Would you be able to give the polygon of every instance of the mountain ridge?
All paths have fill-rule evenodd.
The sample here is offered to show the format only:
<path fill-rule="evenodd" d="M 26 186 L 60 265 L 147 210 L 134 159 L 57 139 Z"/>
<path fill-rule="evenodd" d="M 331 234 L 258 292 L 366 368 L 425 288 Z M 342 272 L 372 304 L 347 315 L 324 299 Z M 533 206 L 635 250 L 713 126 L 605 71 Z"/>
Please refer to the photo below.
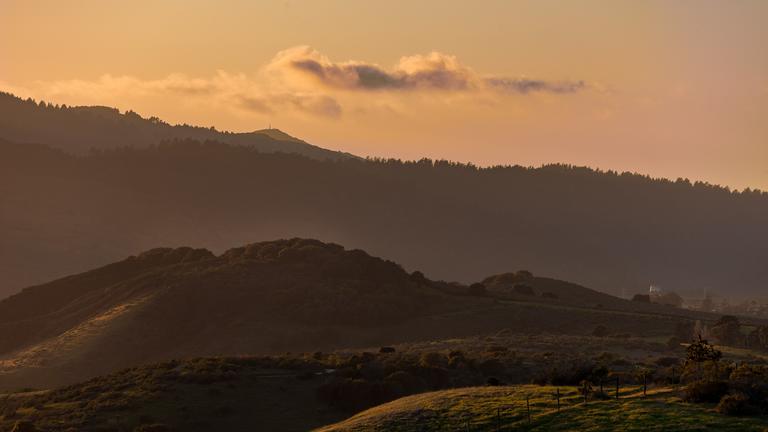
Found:
<path fill-rule="evenodd" d="M 651 283 L 700 299 L 704 289 L 734 298 L 760 295 L 768 280 L 764 261 L 768 239 L 768 194 L 751 191 L 735 192 L 699 182 L 654 180 L 647 177 L 564 166 L 481 168 L 444 161 L 344 160 L 320 161 L 288 153 L 261 153 L 250 147 L 195 141 L 172 141 L 141 149 L 121 148 L 76 157 L 43 145 L 21 144 L 0 139 L 0 235 L 5 241 L 0 253 L 0 273 L 5 275 L 0 292 L 7 294 L 24 287 L 112 262 L 132 253 L 162 244 L 172 246 L 193 245 L 220 252 L 244 240 L 255 241 L 272 238 L 311 237 L 363 249 L 443 279 L 468 282 L 517 267 L 613 293 L 645 293 Z"/>
<path fill-rule="evenodd" d="M 131 110 L 122 113 L 116 108 L 104 106 L 79 106 L 53 105 L 44 101 L 36 102 L 31 98 L 25 100 L 0 90 L 0 137 L 13 141 L 45 144 L 77 154 L 84 154 L 88 152 L 129 146 L 136 147 L 145 147 L 158 144 L 164 140 L 182 139 L 211 140 L 236 145 L 248 146 L 263 152 L 281 152 L 301 154 L 311 158 L 332 160 L 358 157 L 348 153 L 324 149 L 297 138 L 277 129 L 264 129 L 251 132 L 223 132 L 216 129 L 184 124 L 172 125 L 154 116 L 145 118 Z"/>

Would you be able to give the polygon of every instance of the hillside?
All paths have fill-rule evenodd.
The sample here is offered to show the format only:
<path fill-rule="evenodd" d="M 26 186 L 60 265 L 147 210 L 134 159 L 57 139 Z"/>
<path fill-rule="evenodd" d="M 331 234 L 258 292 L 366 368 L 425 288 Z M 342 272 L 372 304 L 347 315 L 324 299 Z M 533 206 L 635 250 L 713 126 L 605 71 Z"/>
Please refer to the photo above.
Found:
<path fill-rule="evenodd" d="M 246 146 L 265 153 L 277 152 L 294 153 L 317 159 L 338 159 L 355 157 L 349 154 L 325 149 L 310 144 L 276 129 L 267 129 L 244 133 L 221 132 L 216 129 L 186 125 L 171 125 L 155 117 L 145 118 L 132 111 L 121 113 L 115 108 L 96 106 L 55 106 L 41 101 L 23 100 L 11 94 L 0 92 L 0 138 L 21 142 L 42 143 L 77 154 L 86 154 L 90 151 L 129 147 L 148 147 L 166 140 L 180 139 L 211 140 L 229 144 Z"/>
<path fill-rule="evenodd" d="M 326 406 L 316 399 L 315 394 L 324 378 L 311 375 L 318 372 L 316 365 L 300 360 L 282 362 L 266 358 L 232 358 L 228 359 L 197 359 L 184 362 L 175 361 L 134 368 L 51 391 L 24 392 L 0 395 L 0 431 L 9 432 L 18 421 L 32 424 L 39 430 L 48 432 L 117 430 L 122 431 L 203 431 L 218 430 L 241 431 L 265 430 L 274 431 L 303 431 L 343 419 L 347 414 Z M 138 429 L 142 424 L 146 429 Z"/>
<path fill-rule="evenodd" d="M 472 295 L 468 286 L 429 280 L 417 272 L 409 274 L 395 263 L 370 256 L 364 252 L 314 240 L 294 239 L 257 243 L 229 250 L 217 256 L 207 250 L 187 248 L 158 248 L 94 270 L 28 288 L 0 302 L 0 390 L 22 386 L 45 387 L 69 383 L 122 368 L 156 361 L 214 355 L 271 354 L 289 351 L 319 351 L 471 336 L 505 329 L 524 334 L 551 333 L 590 336 L 598 325 L 617 335 L 658 338 L 664 340 L 677 333 L 680 322 L 714 321 L 717 316 L 615 298 L 574 284 L 535 276 L 526 277 L 533 294 L 523 295 L 496 294 Z"/>
<path fill-rule="evenodd" d="M 620 392 L 621 400 L 595 400 L 584 406 L 577 387 L 561 387 L 561 409 L 558 413 L 554 395 L 557 389 L 553 387 L 517 386 L 512 387 L 484 387 L 466 388 L 414 395 L 373 408 L 337 424 L 317 429 L 318 432 L 344 432 L 382 430 L 402 432 L 416 430 L 425 431 L 461 430 L 484 431 L 512 430 L 535 431 L 688 431 L 700 430 L 737 431 L 763 431 L 768 425 L 768 421 L 760 417 L 744 418 L 725 417 L 705 407 L 682 403 L 672 388 L 655 388 L 645 399 L 636 385 Z M 527 399 L 531 407 L 531 422 L 527 416 Z"/>
<path fill-rule="evenodd" d="M 512 269 L 522 269 L 587 286 L 614 295 L 644 293 L 651 282 L 693 298 L 702 298 L 704 290 L 733 297 L 764 296 L 767 284 L 768 196 L 755 192 L 734 193 L 718 187 L 564 166 L 479 168 L 440 161 L 401 162 L 352 160 L 320 161 L 289 154 L 264 154 L 247 147 L 208 142 L 170 142 L 148 148 L 114 150 L 77 157 L 40 145 L 21 144 L 0 140 L 0 275 L 0 294 L 8 295 L 24 287 L 101 266 L 158 245 L 204 247 L 218 254 L 233 244 L 276 238 L 310 237 L 338 243 L 396 260 L 409 270 L 419 269 L 439 279 L 469 282 Z"/>
<path fill-rule="evenodd" d="M 397 325 L 404 320 L 460 308 L 460 303 L 430 286 L 415 282 L 396 264 L 372 257 L 359 250 L 346 251 L 341 246 L 310 240 L 295 239 L 261 243 L 231 249 L 217 257 L 205 250 L 180 249 L 155 249 L 108 266 L 25 290 L 0 302 L 0 368 L 0 386 L 6 387 L 10 381 L 35 385 L 51 382 L 71 382 L 73 377 L 81 378 L 151 361 L 198 356 L 293 350 L 345 344 L 349 339 L 359 342 L 381 334 L 366 335 L 371 329 Z"/>

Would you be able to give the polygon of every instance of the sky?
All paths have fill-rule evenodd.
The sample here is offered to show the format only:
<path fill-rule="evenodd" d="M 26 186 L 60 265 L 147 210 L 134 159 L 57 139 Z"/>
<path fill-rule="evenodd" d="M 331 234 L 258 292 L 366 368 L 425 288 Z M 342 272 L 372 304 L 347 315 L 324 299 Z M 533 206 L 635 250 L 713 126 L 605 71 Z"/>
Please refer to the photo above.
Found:
<path fill-rule="evenodd" d="M 372 2 L 329 0 L 248 1 L 159 0 L 0 0 L 0 90 L 59 104 L 112 106 L 171 121 L 238 131 L 258 130 L 271 125 L 314 144 L 363 156 L 447 159 L 481 165 L 567 163 L 676 179 L 680 177 L 730 186 L 768 189 L 768 0 L 672 1 L 433 0 Z"/>

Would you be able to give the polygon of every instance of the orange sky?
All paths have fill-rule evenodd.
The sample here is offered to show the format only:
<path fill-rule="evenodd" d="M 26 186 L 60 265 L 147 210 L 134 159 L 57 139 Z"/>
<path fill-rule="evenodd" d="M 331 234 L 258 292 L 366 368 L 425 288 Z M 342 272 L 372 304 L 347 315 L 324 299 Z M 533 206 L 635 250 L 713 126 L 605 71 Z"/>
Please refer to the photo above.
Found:
<path fill-rule="evenodd" d="M 561 162 L 645 173 L 673 178 L 686 177 L 739 187 L 768 187 L 768 1 L 446 1 L 211 1 L 193 0 L 81 1 L 0 0 L 0 89 L 57 103 L 110 105 L 165 119 L 239 131 L 261 129 L 269 123 L 318 145 L 364 155 L 416 158 L 424 156 L 487 164 L 532 164 Z"/>

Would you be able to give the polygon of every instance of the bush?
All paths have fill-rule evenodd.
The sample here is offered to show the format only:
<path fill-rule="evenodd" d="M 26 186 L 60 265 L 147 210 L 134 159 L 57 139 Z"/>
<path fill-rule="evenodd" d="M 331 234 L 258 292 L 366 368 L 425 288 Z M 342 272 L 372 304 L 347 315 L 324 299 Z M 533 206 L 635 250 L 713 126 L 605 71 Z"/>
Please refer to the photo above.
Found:
<path fill-rule="evenodd" d="M 437 367 L 447 367 L 447 359 L 445 355 L 439 352 L 433 351 L 429 351 L 431 352 L 426 352 L 421 355 L 419 361 L 419 366 L 424 368 Z"/>
<path fill-rule="evenodd" d="M 533 296 L 536 294 L 535 293 L 532 287 L 525 284 L 517 284 L 513 286 L 513 291 L 517 294 L 525 295 L 529 296 Z"/>
<path fill-rule="evenodd" d="M 685 391 L 685 400 L 689 402 L 704 403 L 717 403 L 727 394 L 729 387 L 727 383 L 722 381 L 701 381 L 695 381 L 687 385 Z"/>
<path fill-rule="evenodd" d="M 602 325 L 598 325 L 593 331 L 593 336 L 602 338 L 607 336 L 609 335 L 609 331 L 606 327 Z"/>
<path fill-rule="evenodd" d="M 736 393 L 723 396 L 717 406 L 716 411 L 722 414 L 727 415 L 736 416 L 749 415 L 758 413 L 758 409 L 752 405 L 749 397 L 742 393 Z"/>
<path fill-rule="evenodd" d="M 477 368 L 484 376 L 496 376 L 505 374 L 506 370 L 505 366 L 502 362 L 495 358 L 492 358 L 481 361 L 477 366 Z"/>

